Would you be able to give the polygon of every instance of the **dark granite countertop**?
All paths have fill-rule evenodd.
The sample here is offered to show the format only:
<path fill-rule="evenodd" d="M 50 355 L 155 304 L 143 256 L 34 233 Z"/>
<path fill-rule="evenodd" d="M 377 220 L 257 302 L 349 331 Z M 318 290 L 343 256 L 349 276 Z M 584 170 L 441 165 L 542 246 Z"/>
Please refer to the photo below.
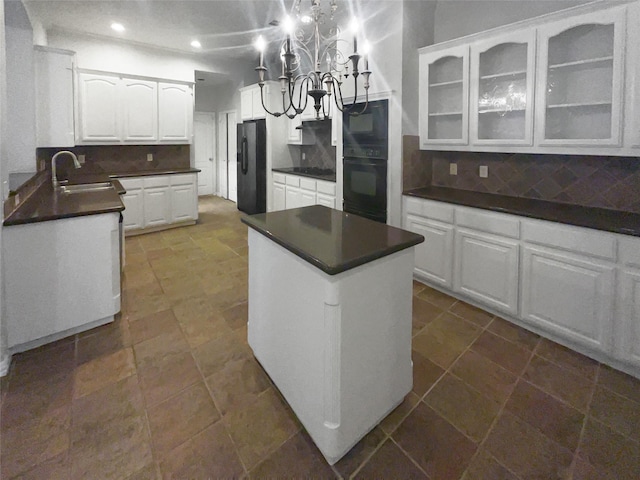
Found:
<path fill-rule="evenodd" d="M 307 177 L 326 181 L 335 182 L 336 180 L 336 174 L 335 170 L 326 169 L 311 167 L 284 167 L 280 168 L 272 168 L 272 171 L 295 175 Z"/>
<path fill-rule="evenodd" d="M 124 211 L 124 206 L 116 188 L 104 190 L 86 192 L 66 193 L 54 190 L 50 182 L 46 182 L 37 189 L 28 200 L 4 220 L 3 225 L 8 226 L 40 222 L 81 216 Z M 121 185 L 119 189 L 124 190 Z"/>
<path fill-rule="evenodd" d="M 426 187 L 403 192 L 404 195 L 445 202 L 499 212 L 518 215 L 617 233 L 636 236 L 640 236 L 640 214 L 601 208 L 580 206 L 526 198 L 484 193 L 441 187 Z"/>
<path fill-rule="evenodd" d="M 328 274 L 334 275 L 402 250 L 423 242 L 425 238 L 420 235 L 366 219 L 362 217 L 318 205 L 242 217 L 242 222 Z"/>
<path fill-rule="evenodd" d="M 75 184 L 78 183 L 94 183 L 106 181 L 116 178 L 122 178 L 146 176 L 168 175 L 173 174 L 196 173 L 200 172 L 200 169 L 194 168 L 174 168 L 172 169 L 160 169 L 140 171 L 130 172 L 124 172 L 108 173 L 104 172 L 88 173 L 84 173 L 81 169 L 76 172 L 71 172 L 69 176 L 69 183 Z"/>

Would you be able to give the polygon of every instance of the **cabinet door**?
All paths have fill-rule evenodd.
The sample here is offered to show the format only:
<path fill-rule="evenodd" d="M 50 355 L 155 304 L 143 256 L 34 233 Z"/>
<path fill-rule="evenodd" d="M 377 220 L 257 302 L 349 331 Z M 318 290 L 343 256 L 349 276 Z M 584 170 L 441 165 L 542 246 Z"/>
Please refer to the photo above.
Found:
<path fill-rule="evenodd" d="M 433 282 L 448 288 L 452 288 L 453 233 L 453 226 L 409 215 L 405 220 L 405 229 L 424 236 L 426 240 L 415 247 L 415 273 Z"/>
<path fill-rule="evenodd" d="M 292 186 L 286 185 L 285 188 L 285 205 L 286 209 L 296 208 L 300 207 L 302 202 L 300 189 Z"/>
<path fill-rule="evenodd" d="M 471 143 L 493 145 L 531 145 L 533 133 L 533 107 L 535 51 L 535 30 L 531 30 L 502 36 L 471 46 L 471 78 L 470 121 Z"/>
<path fill-rule="evenodd" d="M 285 186 L 283 184 L 275 183 L 273 185 L 273 211 L 277 211 L 284 210 L 286 206 Z"/>
<path fill-rule="evenodd" d="M 252 115 L 254 119 L 259 119 L 266 118 L 266 113 L 264 107 L 263 109 L 261 94 L 261 88 L 258 86 L 251 90 L 252 100 Z M 264 91 L 263 93 L 264 97 L 264 103 L 269 109 L 268 100 L 268 89 L 266 85 L 263 87 Z"/>
<path fill-rule="evenodd" d="M 79 103 L 80 137 L 81 141 L 87 143 L 95 142 L 100 143 L 121 141 L 119 87 L 120 81 L 118 77 L 85 73 L 79 73 Z"/>
<path fill-rule="evenodd" d="M 158 83 L 158 97 L 159 141 L 164 142 L 189 143 L 191 142 L 193 118 L 193 101 L 192 90 L 190 86 L 180 84 Z"/>
<path fill-rule="evenodd" d="M 624 114 L 626 130 L 625 133 L 625 145 L 629 145 L 633 147 L 640 148 L 640 62 L 636 60 L 640 57 L 640 29 L 630 27 L 640 25 L 640 2 L 636 2 L 628 6 L 628 15 L 627 22 L 629 26 L 628 30 L 626 59 L 627 63 L 626 67 L 627 71 L 626 79 L 630 96 L 625 98 L 625 105 L 628 110 Z"/>
<path fill-rule="evenodd" d="M 316 203 L 316 193 L 305 190 L 301 190 L 300 193 L 300 207 L 315 205 Z"/>
<path fill-rule="evenodd" d="M 616 337 L 619 341 L 617 348 L 618 357 L 622 360 L 635 366 L 640 367 L 640 271 L 626 270 L 620 271 L 620 284 L 618 298 Z"/>
<path fill-rule="evenodd" d="M 316 193 L 316 204 L 325 206 L 333 209 L 337 208 L 335 206 L 336 200 L 334 196 L 324 194 L 320 193 Z"/>
<path fill-rule="evenodd" d="M 123 130 L 123 140 L 130 142 L 155 142 L 158 138 L 158 86 L 157 82 L 123 78 L 122 82 Z"/>
<path fill-rule="evenodd" d="M 197 198 L 195 184 L 190 184 L 171 186 L 171 223 L 186 221 L 197 220 Z"/>
<path fill-rule="evenodd" d="M 443 51 L 420 55 L 419 63 L 420 127 L 420 142 L 422 146 L 427 146 L 441 144 L 468 144 L 469 51 L 468 46 L 462 46 Z"/>
<path fill-rule="evenodd" d="M 127 191 L 121 198 L 124 204 L 125 208 L 123 212 L 123 226 L 125 231 L 141 229 L 144 228 L 144 197 L 142 189 L 132 189 L 125 187 Z"/>
<path fill-rule="evenodd" d="M 538 142 L 542 145 L 620 145 L 621 141 L 623 70 L 625 30 L 625 8 L 614 8 L 570 18 L 543 26 L 538 29 L 538 65 L 536 129 Z"/>
<path fill-rule="evenodd" d="M 300 116 L 297 116 L 292 119 L 287 119 L 288 125 L 288 143 L 291 144 L 302 145 L 302 130 L 298 128 L 302 125 L 302 120 Z"/>
<path fill-rule="evenodd" d="M 518 256 L 519 247 L 517 243 L 494 236 L 466 230 L 460 228 L 455 234 L 455 259 L 454 290 L 496 309 L 514 315 L 518 314 L 518 271 L 519 267 Z"/>
<path fill-rule="evenodd" d="M 241 120 L 249 120 L 253 118 L 253 89 L 249 89 L 241 91 Z"/>
<path fill-rule="evenodd" d="M 73 75 L 73 56 L 69 54 L 36 49 L 34 54 L 36 81 L 36 121 L 37 147 L 73 147 L 75 143 L 74 108 Z"/>
<path fill-rule="evenodd" d="M 610 349 L 614 293 L 615 269 L 611 266 L 586 257 L 568 254 L 561 251 L 549 250 L 525 246 L 523 256 L 522 297 L 522 319 L 578 343 L 604 352 Z"/>
<path fill-rule="evenodd" d="M 156 187 L 144 188 L 144 212 L 145 228 L 169 224 L 171 221 L 171 200 L 170 187 Z"/>

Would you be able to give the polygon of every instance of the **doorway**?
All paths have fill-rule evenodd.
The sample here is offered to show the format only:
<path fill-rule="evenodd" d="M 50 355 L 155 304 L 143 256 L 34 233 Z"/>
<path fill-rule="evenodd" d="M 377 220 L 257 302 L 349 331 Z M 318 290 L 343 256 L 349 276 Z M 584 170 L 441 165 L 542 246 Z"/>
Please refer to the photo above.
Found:
<path fill-rule="evenodd" d="M 214 156 L 216 151 L 215 144 L 215 113 L 200 113 L 196 112 L 194 116 L 194 137 L 195 167 L 201 170 L 198 174 L 198 196 L 207 195 L 212 195 L 216 193 L 217 175 Z"/>
<path fill-rule="evenodd" d="M 218 175 L 218 195 L 237 203 L 237 166 L 236 161 L 237 147 L 237 143 L 236 111 L 230 111 L 220 112 L 218 116 Z"/>

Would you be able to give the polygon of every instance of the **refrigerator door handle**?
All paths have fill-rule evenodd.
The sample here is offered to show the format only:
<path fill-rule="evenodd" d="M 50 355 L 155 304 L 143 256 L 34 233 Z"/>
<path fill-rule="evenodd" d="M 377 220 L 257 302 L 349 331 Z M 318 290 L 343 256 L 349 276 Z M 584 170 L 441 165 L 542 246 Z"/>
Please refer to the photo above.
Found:
<path fill-rule="evenodd" d="M 248 162 L 247 158 L 248 146 L 248 141 L 246 136 L 244 136 L 242 140 L 242 155 L 241 170 L 243 174 L 246 174 L 248 170 Z"/>

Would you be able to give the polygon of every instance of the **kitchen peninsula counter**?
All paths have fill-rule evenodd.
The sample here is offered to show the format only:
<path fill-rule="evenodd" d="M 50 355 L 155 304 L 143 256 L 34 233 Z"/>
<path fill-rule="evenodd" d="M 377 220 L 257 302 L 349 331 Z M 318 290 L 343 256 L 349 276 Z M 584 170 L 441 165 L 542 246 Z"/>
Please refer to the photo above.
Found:
<path fill-rule="evenodd" d="M 527 198 L 485 193 L 442 187 L 429 186 L 405 191 L 403 195 L 444 202 L 533 218 L 628 235 L 640 236 L 640 214 L 609 209 L 582 206 Z"/>
<path fill-rule="evenodd" d="M 412 387 L 411 342 L 413 247 L 424 240 L 422 236 L 343 212 L 317 205 L 245 217 L 241 220 L 249 226 L 249 301 L 248 340 L 256 358 L 268 373 L 329 463 L 334 464 L 401 402 Z"/>

